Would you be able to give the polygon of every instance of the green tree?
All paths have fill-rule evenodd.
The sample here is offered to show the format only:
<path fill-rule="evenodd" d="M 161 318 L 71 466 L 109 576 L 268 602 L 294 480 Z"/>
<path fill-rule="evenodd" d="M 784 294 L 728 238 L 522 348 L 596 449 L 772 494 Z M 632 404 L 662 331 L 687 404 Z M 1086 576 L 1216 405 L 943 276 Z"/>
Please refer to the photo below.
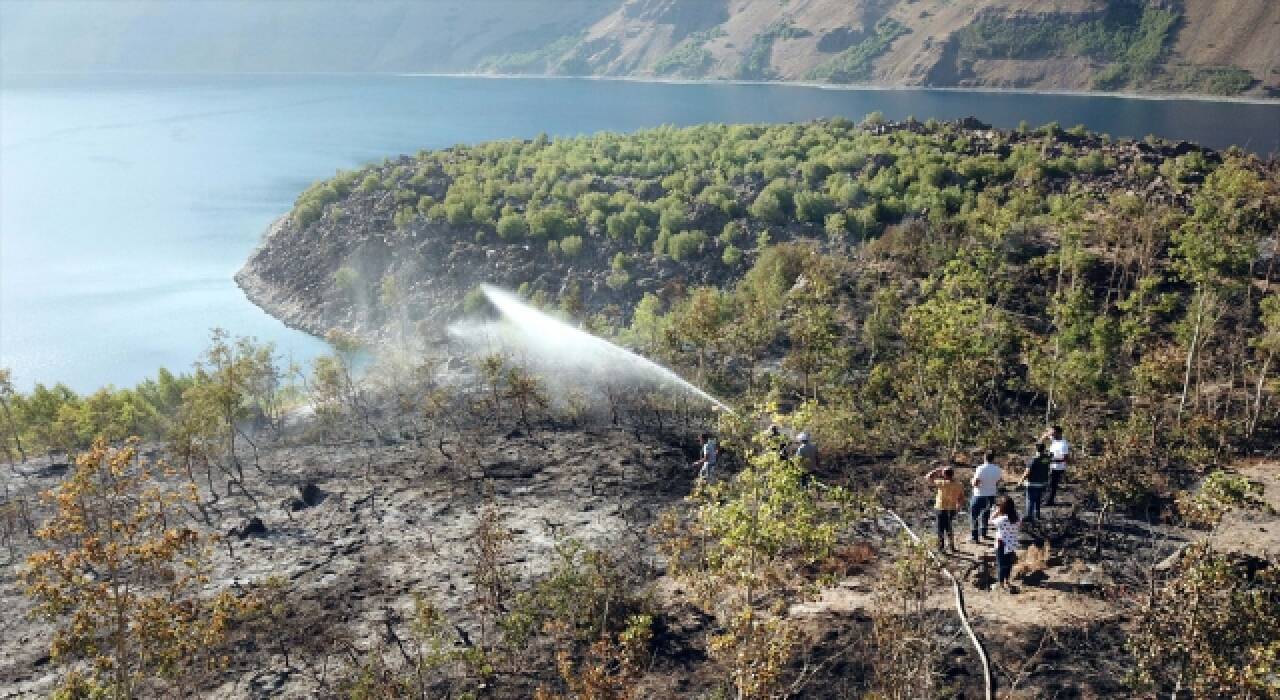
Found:
<path fill-rule="evenodd" d="M 1010 346 L 1012 335 L 1007 320 L 985 302 L 944 289 L 906 312 L 901 331 L 906 345 L 901 367 L 901 395 L 921 412 L 920 418 L 927 427 L 926 432 L 942 439 L 948 449 L 954 450 L 963 438 L 971 434 L 974 419 L 997 395 L 1004 362 L 1015 354 Z"/>
<path fill-rule="evenodd" d="M 251 337 L 234 339 L 223 329 L 213 329 L 209 346 L 196 366 L 192 384 L 183 394 L 184 424 L 179 430 L 188 440 L 221 445 L 221 457 L 230 483 L 246 491 L 244 466 L 237 449 L 237 438 L 242 438 L 252 446 L 252 442 L 241 428 L 241 423 L 263 409 L 260 391 L 270 391 L 278 383 L 279 371 L 275 364 L 273 344 L 258 345 Z"/>
<path fill-rule="evenodd" d="M 583 239 L 579 236 L 574 235 L 572 236 L 567 236 L 559 241 L 559 249 L 567 258 L 576 258 L 581 254 L 583 247 Z"/>
<path fill-rule="evenodd" d="M 503 214 L 497 223 L 496 228 L 498 235 L 504 240 L 510 242 L 518 241 L 524 238 L 529 232 L 529 228 L 523 216 L 513 212 Z"/>
<path fill-rule="evenodd" d="M 3 443 L 7 457 L 12 464 L 12 456 L 11 447 L 16 450 L 21 461 L 26 461 L 26 453 L 22 444 L 22 428 L 15 417 L 12 406 L 16 394 L 12 382 L 10 368 L 0 368 L 0 411 L 3 415 L 4 423 Z"/>
<path fill-rule="evenodd" d="M 824 223 L 826 218 L 834 209 L 834 203 L 829 197 L 822 193 L 807 191 L 801 191 L 794 194 L 795 218 L 800 221 L 818 224 Z"/>
<path fill-rule="evenodd" d="M 1280 656 L 1280 601 L 1275 592 L 1280 585 L 1280 573 L 1273 564 L 1253 573 L 1227 555 L 1213 551 L 1207 544 L 1197 542 L 1184 551 L 1171 578 L 1156 584 L 1146 605 L 1134 616 L 1135 624 L 1127 645 L 1136 662 L 1129 682 L 1137 692 L 1161 694 L 1187 692 L 1193 697 L 1272 697 L 1276 691 L 1277 660 Z"/>
<path fill-rule="evenodd" d="M 726 300 L 723 294 L 713 287 L 699 287 L 691 291 L 688 298 L 682 301 L 673 308 L 670 315 L 671 323 L 666 330 L 668 345 L 674 349 L 692 346 L 696 357 L 699 376 L 705 378 L 708 359 L 719 348 L 722 339 L 724 324 L 728 318 Z"/>
<path fill-rule="evenodd" d="M 753 218 L 771 223 L 780 224 L 786 222 L 791 214 L 793 194 L 789 185 L 780 180 L 775 180 L 762 189 L 749 208 L 749 212 Z"/>
<path fill-rule="evenodd" d="M 748 452 L 747 466 L 729 480 L 699 487 L 687 498 L 694 509 L 689 523 L 681 522 L 674 512 L 665 513 L 657 527 L 671 574 L 689 584 L 698 600 L 720 619 L 725 629 L 710 640 L 711 654 L 727 666 L 739 698 L 770 698 L 779 690 L 798 641 L 797 624 L 776 612 L 786 604 L 765 606 L 769 597 L 801 595 L 812 587 L 813 565 L 831 555 L 841 534 L 856 513 L 852 496 L 838 487 L 824 488 L 812 480 L 794 461 L 784 459 L 759 435 L 759 444 L 735 446 Z"/>
<path fill-rule="evenodd" d="M 1266 183 L 1243 163 L 1234 161 L 1227 163 L 1211 174 L 1195 197 L 1193 215 L 1173 236 L 1173 264 L 1179 275 L 1194 288 L 1195 293 L 1188 311 L 1184 375 L 1178 409 L 1179 420 L 1187 405 L 1198 360 L 1218 317 L 1213 310 L 1242 290 L 1244 274 L 1255 260 L 1259 233 L 1273 217 L 1266 194 Z"/>

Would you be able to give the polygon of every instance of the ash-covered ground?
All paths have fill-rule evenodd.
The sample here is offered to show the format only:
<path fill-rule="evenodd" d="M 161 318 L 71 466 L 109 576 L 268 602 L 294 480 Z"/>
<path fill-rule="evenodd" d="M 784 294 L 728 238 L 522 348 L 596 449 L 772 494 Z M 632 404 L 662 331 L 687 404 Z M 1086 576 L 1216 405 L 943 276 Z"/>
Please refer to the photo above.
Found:
<path fill-rule="evenodd" d="M 198 696 L 214 698 L 288 698 L 343 697 L 345 684 L 364 660 L 407 636 L 415 600 L 432 600 L 455 628 L 454 647 L 476 644 L 484 633 L 477 610 L 477 523 L 488 508 L 511 534 L 501 562 L 514 590 L 525 590 L 557 564 L 557 550 L 575 542 L 610 555 L 635 595 L 647 599 L 657 619 L 650 664 L 633 684 L 634 698 L 708 697 L 728 686 L 724 671 L 708 654 L 709 637 L 724 630 L 665 569 L 652 526 L 665 508 L 687 511 L 698 435 L 712 414 L 687 410 L 666 412 L 624 411 L 615 426 L 607 410 L 569 420 L 547 412 L 530 419 L 454 420 L 455 428 L 407 438 L 317 437 L 312 418 L 299 419 L 280 435 L 261 431 L 240 446 L 245 488 L 229 488 L 230 472 L 213 469 L 216 497 L 202 484 L 207 521 L 193 510 L 193 521 L 221 537 L 212 551 L 211 591 L 273 584 L 279 618 L 273 626 L 238 631 L 226 666 L 201 680 Z M 1200 535 L 1195 532 L 1118 516 L 1099 533 L 1091 531 L 1092 514 L 1072 507 L 1069 489 L 1066 505 L 1050 510 L 1045 525 L 1023 531 L 1026 544 L 1047 539 L 1054 544 L 1043 566 L 1023 577 L 1017 595 L 988 591 L 992 567 L 989 546 L 965 546 L 944 561 L 963 580 L 970 616 L 991 657 L 994 676 L 1003 697 L 1112 697 L 1124 694 L 1126 610 L 1123 592 L 1141 583 L 1143 572 Z M 788 610 L 805 633 L 788 671 L 795 679 L 792 697 L 860 697 L 876 661 L 868 640 L 886 600 L 879 594 L 903 550 L 899 532 L 879 518 L 856 525 L 829 566 L 835 582 Z M 57 485 L 69 471 L 63 460 L 40 459 L 3 470 L 0 489 L 9 508 L 0 571 L 0 698 L 45 697 L 64 671 L 49 659 L 50 623 L 33 618 L 19 575 L 22 561 L 41 544 L 27 532 L 50 513 L 37 494 Z M 940 686 L 955 698 L 980 696 L 982 669 L 956 618 L 950 589 L 933 576 L 927 600 L 913 611 L 939 651 Z M 898 460 L 824 464 L 821 479 L 857 488 L 898 483 L 882 497 L 928 540 L 931 512 L 923 481 L 910 478 L 926 466 Z M 491 680 L 431 685 L 429 697 L 452 697 L 462 686 L 484 698 L 522 698 L 559 683 L 552 651 L 504 661 Z M 1275 530 L 1274 515 L 1231 520 L 1242 533 Z M 1253 464 L 1250 475 L 1268 479 L 1274 468 Z M 1105 558 L 1091 556 L 1098 536 L 1104 537 Z M 153 460 L 166 457 L 161 445 L 144 448 Z M 727 456 L 723 476 L 731 478 L 736 463 Z"/>

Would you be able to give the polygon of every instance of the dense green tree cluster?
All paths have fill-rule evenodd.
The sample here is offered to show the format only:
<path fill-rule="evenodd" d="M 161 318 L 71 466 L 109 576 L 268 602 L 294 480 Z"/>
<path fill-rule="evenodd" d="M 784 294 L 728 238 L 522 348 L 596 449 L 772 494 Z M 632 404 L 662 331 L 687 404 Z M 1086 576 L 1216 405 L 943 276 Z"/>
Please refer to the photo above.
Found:
<path fill-rule="evenodd" d="M 1079 193 L 1015 196 L 1002 205 L 983 194 L 975 209 L 937 225 L 920 219 L 890 227 L 882 236 L 856 249 L 855 257 L 800 242 L 769 247 L 735 288 L 720 293 L 719 312 L 695 301 L 710 293 L 696 290 L 664 311 L 656 298 L 640 306 L 630 333 L 639 338 L 663 328 L 668 342 L 657 346 L 674 362 L 697 367 L 728 391 L 755 384 L 731 368 L 781 354 L 784 374 L 774 376 L 774 388 L 818 398 L 832 411 L 847 411 L 855 417 L 841 432 L 859 435 L 862 448 L 877 443 L 886 448 L 955 447 L 986 443 L 1015 447 L 1031 423 L 1051 419 L 1067 422 L 1086 445 L 1095 432 L 1100 442 L 1114 417 L 1138 413 L 1163 438 L 1166 452 L 1203 465 L 1258 436 L 1260 415 L 1272 431 L 1277 424 L 1270 344 L 1276 305 L 1269 262 L 1259 261 L 1258 244 L 1275 226 L 1280 207 L 1276 177 L 1248 159 L 1232 157 L 1212 171 L 1186 208 L 1144 200 L 1124 192 L 1096 198 Z"/>
<path fill-rule="evenodd" d="M 653 72 L 658 76 L 677 75 L 694 78 L 703 76 L 714 62 L 711 52 L 704 47 L 707 42 L 725 35 L 723 28 L 718 27 L 714 29 L 693 33 L 653 65 Z"/>
<path fill-rule="evenodd" d="M 174 374 L 161 367 L 154 379 L 145 380 L 133 388 L 106 387 L 82 396 L 61 383 L 50 386 L 38 383 L 28 392 L 15 392 L 9 382 L 9 370 L 0 370 L 0 399 L 5 407 L 0 416 L 0 443 L 8 459 L 42 455 L 46 452 L 88 447 L 98 436 L 113 441 L 121 441 L 132 435 L 156 438 L 164 436 L 181 406 L 183 394 L 192 386 L 193 380 L 190 376 Z"/>
<path fill-rule="evenodd" d="M 963 28 L 956 36 L 960 58 L 969 60 L 992 59 L 1036 59 L 1065 56 L 1078 56 L 1110 64 L 1095 78 L 1095 88 L 1113 91 L 1127 86 L 1149 84 L 1159 71 L 1161 59 L 1165 56 L 1180 18 L 1179 10 L 1159 5 L 1125 0 L 1111 3 L 1100 16 L 1076 22 L 1064 15 L 1014 20 L 1002 18 L 982 19 Z M 1218 90 L 1237 87 L 1231 82 L 1219 82 Z M 1249 87 L 1246 81 L 1236 92 Z"/>
<path fill-rule="evenodd" d="M 808 75 L 808 79 L 826 82 L 847 83 L 871 80 L 875 60 L 889 49 L 893 41 L 909 31 L 904 25 L 890 18 L 885 18 L 879 22 L 856 43 L 829 60 L 814 68 Z"/>
<path fill-rule="evenodd" d="M 285 398 L 282 373 L 270 344 L 259 344 L 248 338 L 232 339 L 225 331 L 214 329 L 211 344 L 191 374 L 177 374 L 160 367 L 155 378 L 142 381 L 133 388 L 104 387 L 84 396 L 59 383 L 50 387 L 38 382 L 28 393 L 13 389 L 9 370 L 0 368 L 0 449 L 7 460 L 88 448 L 97 439 L 118 443 L 131 436 L 168 441 L 182 452 L 198 447 L 207 452 L 233 451 L 237 433 L 242 423 L 269 426 L 279 420 Z"/>
<path fill-rule="evenodd" d="M 682 129 L 662 128 L 625 135 L 609 133 L 559 140 L 502 141 L 429 152 L 346 173 L 310 188 L 300 196 L 291 218 L 295 228 L 304 229 L 326 216 L 335 222 L 371 206 L 388 207 L 395 230 L 405 237 L 424 226 L 444 225 L 480 239 L 492 237 L 507 243 L 550 242 L 574 236 L 609 260 L 615 252 L 651 252 L 683 260 L 725 260 L 729 266 L 765 232 L 773 242 L 803 234 L 852 243 L 877 236 L 886 226 L 916 216 L 938 222 L 976 208 L 981 192 L 1002 202 L 1028 179 L 1065 189 L 1078 175 L 1106 176 L 1117 167 L 1115 159 L 1097 151 L 1094 137 L 1064 138 L 1054 130 L 980 138 L 953 125 L 933 124 L 878 133 L 841 119 L 781 126 L 711 125 Z M 1203 163 L 1188 163 L 1187 172 L 1203 171 Z M 580 244 L 570 242 L 571 256 Z"/>
<path fill-rule="evenodd" d="M 814 402 L 808 411 L 866 449 L 952 449 L 981 442 L 1013 445 L 1035 420 L 1068 421 L 1078 438 L 1106 443 L 1106 420 L 1138 412 L 1190 461 L 1204 463 L 1272 428 L 1276 420 L 1269 335 L 1272 318 L 1271 265 L 1259 262 L 1259 243 L 1276 225 L 1277 176 L 1272 168 L 1240 154 L 1164 149 L 1158 141 L 1118 146 L 1077 126 L 1066 131 L 1056 124 L 1005 132 L 869 118 L 861 126 L 845 120 L 771 126 L 723 125 L 461 146 L 370 168 L 347 181 L 375 178 L 388 190 L 438 198 L 410 226 L 443 225 L 463 236 L 494 234 L 507 243 L 542 240 L 556 256 L 613 261 L 608 287 L 630 293 L 634 308 L 592 322 L 728 393 L 751 392 Z M 725 284 L 690 288 L 679 285 L 645 295 L 630 289 L 637 265 L 661 255 L 694 269 L 715 269 Z"/>

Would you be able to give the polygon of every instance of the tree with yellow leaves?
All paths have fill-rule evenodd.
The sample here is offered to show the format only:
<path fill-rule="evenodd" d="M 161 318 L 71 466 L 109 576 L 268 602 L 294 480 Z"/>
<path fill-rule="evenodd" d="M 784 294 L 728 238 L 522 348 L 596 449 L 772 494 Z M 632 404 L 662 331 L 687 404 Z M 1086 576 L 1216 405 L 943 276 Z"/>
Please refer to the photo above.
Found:
<path fill-rule="evenodd" d="M 56 623 L 50 656 L 69 669 L 63 681 L 63 697 L 130 698 L 151 690 L 189 691 L 199 672 L 216 669 L 222 661 L 218 651 L 235 619 L 253 605 L 250 600 L 226 591 L 212 598 L 200 595 L 209 582 L 207 559 L 209 539 L 189 525 L 181 504 L 195 500 L 194 487 L 171 488 L 165 479 L 162 465 L 139 460 L 136 437 L 117 450 L 100 440 L 77 459 L 76 469 L 62 484 L 44 495 L 56 511 L 36 533 L 48 548 L 30 556 L 23 572 L 28 594 L 36 601 L 36 613 Z"/>

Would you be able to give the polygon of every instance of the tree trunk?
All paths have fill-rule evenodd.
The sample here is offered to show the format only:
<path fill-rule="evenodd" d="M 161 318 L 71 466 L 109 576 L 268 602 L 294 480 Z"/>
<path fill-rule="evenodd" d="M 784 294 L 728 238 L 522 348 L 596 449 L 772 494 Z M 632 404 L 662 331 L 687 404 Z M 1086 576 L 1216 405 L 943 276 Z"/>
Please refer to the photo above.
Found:
<path fill-rule="evenodd" d="M 1252 409 L 1248 418 L 1246 433 L 1246 438 L 1251 439 L 1255 433 L 1262 409 L 1263 391 L 1269 368 L 1274 358 L 1274 352 L 1268 352 L 1266 359 L 1265 359 L 1256 383 L 1255 388 Z"/>
<path fill-rule="evenodd" d="M 1053 406 L 1054 407 L 1057 372 L 1061 349 L 1061 339 L 1059 319 L 1059 308 L 1061 304 L 1061 291 L 1065 265 L 1064 252 L 1060 246 L 1059 253 L 1059 266 L 1055 283 L 1053 328 L 1054 336 L 1054 351 L 1050 371 L 1051 372 L 1045 412 L 1045 424 L 1051 422 Z"/>
<path fill-rule="evenodd" d="M 21 461 L 25 462 L 27 458 L 24 449 L 22 445 L 18 428 L 13 418 L 7 401 L 0 397 L 0 409 L 3 409 L 4 414 L 13 436 L 15 446 L 19 454 Z"/>
<path fill-rule="evenodd" d="M 1188 348 L 1185 362 L 1184 377 L 1177 414 L 1177 421 L 1180 426 L 1187 401 L 1192 372 L 1200 338 L 1205 302 L 1205 291 L 1202 285 L 1198 292 L 1198 297 L 1196 314 L 1191 341 Z"/>

